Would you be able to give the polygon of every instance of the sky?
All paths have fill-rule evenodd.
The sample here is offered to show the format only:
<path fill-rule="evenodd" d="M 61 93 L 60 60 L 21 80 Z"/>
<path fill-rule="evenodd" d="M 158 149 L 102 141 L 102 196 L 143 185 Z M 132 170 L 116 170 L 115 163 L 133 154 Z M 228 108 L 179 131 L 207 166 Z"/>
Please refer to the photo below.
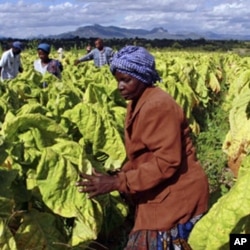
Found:
<path fill-rule="evenodd" d="M 75 30 L 80 27 L 97 24 L 104 26 L 115 26 L 123 28 L 144 29 L 149 30 L 160 27 L 166 29 L 170 34 L 185 33 L 193 32 L 198 34 L 206 32 L 212 32 L 220 34 L 250 35 L 250 0 L 238 0 L 234 1 L 228 0 L 129 0 L 59 0 L 39 1 L 31 0 L 17 1 L 13 0 L 9 1 L 4 1 L 0 0 L 0 36 L 25 39 L 40 35 L 55 35 Z"/>

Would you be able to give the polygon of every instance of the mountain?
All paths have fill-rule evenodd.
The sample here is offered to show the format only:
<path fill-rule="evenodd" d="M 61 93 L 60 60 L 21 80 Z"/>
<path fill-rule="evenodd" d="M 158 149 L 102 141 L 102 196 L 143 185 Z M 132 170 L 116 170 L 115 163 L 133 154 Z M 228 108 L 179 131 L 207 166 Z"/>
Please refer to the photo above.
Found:
<path fill-rule="evenodd" d="M 176 40 L 181 39 L 198 39 L 202 37 L 198 35 L 193 33 L 182 35 L 184 34 L 171 34 L 165 29 L 161 27 L 150 30 L 140 29 L 133 29 L 121 28 L 113 26 L 102 26 L 97 24 L 81 27 L 80 27 L 74 31 L 62 33 L 63 34 L 49 36 L 50 38 L 59 39 L 66 39 L 78 37 L 80 38 L 84 38 L 99 37 L 107 39 L 118 38 L 118 39 L 129 38 L 135 38 L 135 37 L 147 39 L 171 39 Z"/>
<path fill-rule="evenodd" d="M 101 37 L 106 39 L 119 38 L 117 39 L 128 38 L 135 38 L 135 37 L 147 39 L 164 39 L 181 40 L 190 39 L 195 40 L 203 38 L 209 40 L 228 40 L 232 39 L 237 40 L 250 40 L 250 35 L 241 36 L 236 34 L 228 34 L 224 35 L 211 32 L 195 34 L 197 33 L 190 33 L 184 32 L 175 34 L 171 34 L 165 29 L 161 27 L 155 28 L 151 30 L 139 29 L 132 29 L 122 28 L 114 26 L 103 26 L 96 24 L 87 26 L 80 27 L 74 31 L 64 33 L 57 35 L 49 36 L 50 38 L 61 39 L 73 38 L 77 37 L 82 38 Z"/>
<path fill-rule="evenodd" d="M 100 37 L 106 39 L 119 38 L 117 39 L 130 38 L 142 38 L 150 40 L 157 39 L 182 40 L 189 39 L 195 40 L 199 39 L 214 40 L 246 40 L 244 41 L 250 40 L 250 35 L 241 36 L 236 34 L 227 34 L 225 35 L 212 32 L 200 33 L 188 33 L 184 31 L 174 34 L 169 33 L 168 30 L 161 27 L 155 28 L 151 30 L 139 29 L 134 29 L 122 28 L 114 26 L 105 26 L 94 24 L 95 25 L 84 26 L 78 28 L 74 31 L 67 32 L 56 35 L 45 36 L 43 35 L 27 38 L 31 40 L 34 39 L 43 39 L 47 38 L 56 39 L 73 39 L 77 37 L 80 38 L 87 38 Z"/>

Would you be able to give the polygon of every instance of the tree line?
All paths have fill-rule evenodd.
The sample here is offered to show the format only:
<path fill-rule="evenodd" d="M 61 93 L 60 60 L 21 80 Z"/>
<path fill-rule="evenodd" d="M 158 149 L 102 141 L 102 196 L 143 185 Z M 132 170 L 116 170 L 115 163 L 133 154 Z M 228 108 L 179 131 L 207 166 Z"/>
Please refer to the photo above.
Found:
<path fill-rule="evenodd" d="M 118 39 L 120 38 L 104 39 L 105 45 L 111 47 L 115 49 L 119 49 L 127 44 L 131 44 L 145 47 L 149 49 L 151 48 L 180 50 L 185 49 L 191 50 L 214 51 L 228 51 L 237 49 L 241 49 L 250 50 L 250 41 L 230 40 L 207 40 L 203 38 L 197 39 L 196 40 L 190 39 L 177 40 L 167 39 L 147 39 L 137 37 L 133 38 L 126 38 Z M 22 39 L 18 39 L 24 43 L 26 48 L 34 49 L 36 45 L 42 42 L 48 43 L 55 48 L 59 48 L 61 47 L 66 50 L 77 49 L 82 49 L 89 45 L 94 46 L 94 42 L 98 37 L 85 38 L 75 37 L 74 38 L 60 39 L 48 38 L 28 40 Z M 13 41 L 17 39 L 7 38 L 0 40 L 2 51 L 8 49 Z"/>

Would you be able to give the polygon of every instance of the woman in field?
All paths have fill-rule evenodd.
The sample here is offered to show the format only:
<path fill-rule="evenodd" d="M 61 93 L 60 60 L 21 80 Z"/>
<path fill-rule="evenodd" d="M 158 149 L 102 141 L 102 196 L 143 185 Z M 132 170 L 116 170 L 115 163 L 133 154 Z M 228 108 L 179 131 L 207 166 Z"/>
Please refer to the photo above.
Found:
<path fill-rule="evenodd" d="M 38 44 L 37 51 L 39 59 L 35 60 L 34 63 L 34 69 L 42 74 L 44 74 L 47 72 L 48 72 L 54 75 L 60 79 L 61 79 L 61 73 L 63 69 L 62 65 L 60 61 L 55 59 L 51 59 L 49 56 L 50 52 L 51 49 L 49 44 L 45 43 Z"/>
<path fill-rule="evenodd" d="M 170 95 L 154 85 L 160 78 L 156 70 L 154 57 L 144 48 L 135 46 L 126 46 L 115 55 L 110 66 L 111 71 L 117 81 L 119 90 L 122 97 L 129 101 L 127 108 L 127 114 L 125 122 L 125 143 L 127 155 L 127 161 L 122 167 L 120 171 L 113 175 L 98 173 L 94 170 L 92 175 L 81 174 L 82 180 L 77 183 L 80 192 L 88 193 L 90 199 L 91 198 L 117 190 L 135 207 L 134 224 L 127 243 L 126 250 L 137 250 L 190 249 L 188 242 L 188 237 L 194 225 L 208 209 L 208 180 L 196 156 L 195 151 L 190 135 L 190 129 L 183 110 Z"/>

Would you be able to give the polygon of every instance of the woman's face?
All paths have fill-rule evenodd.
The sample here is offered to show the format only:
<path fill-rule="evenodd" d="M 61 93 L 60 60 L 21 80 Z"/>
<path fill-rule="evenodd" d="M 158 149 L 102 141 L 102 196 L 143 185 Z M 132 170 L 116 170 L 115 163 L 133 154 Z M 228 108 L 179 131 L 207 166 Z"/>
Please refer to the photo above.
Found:
<path fill-rule="evenodd" d="M 142 93 L 143 93 L 147 86 L 142 82 L 135 78 L 127 74 L 121 73 L 117 71 L 116 70 L 115 77 L 118 83 L 118 89 L 122 97 L 127 100 L 138 100 Z"/>
<path fill-rule="evenodd" d="M 46 52 L 40 49 L 38 49 L 37 53 L 38 51 L 38 55 L 42 62 L 46 62 L 48 60 L 49 56 Z"/>

